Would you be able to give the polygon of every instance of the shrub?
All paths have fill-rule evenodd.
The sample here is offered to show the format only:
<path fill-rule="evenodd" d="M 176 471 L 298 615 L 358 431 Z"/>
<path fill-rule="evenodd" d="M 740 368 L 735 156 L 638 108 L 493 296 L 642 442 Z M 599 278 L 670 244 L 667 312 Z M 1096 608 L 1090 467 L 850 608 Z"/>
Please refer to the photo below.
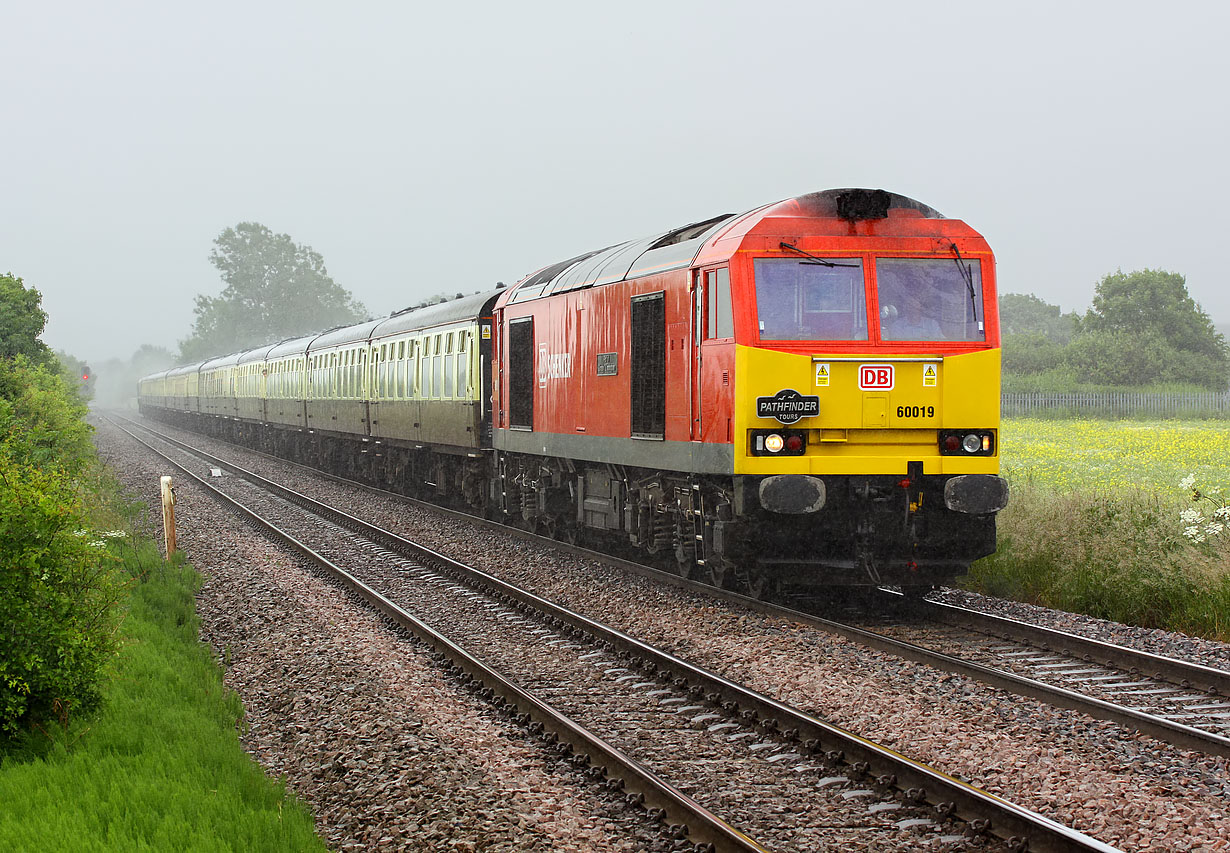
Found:
<path fill-rule="evenodd" d="M 96 456 L 90 439 L 91 427 L 83 420 L 88 410 L 74 388 L 68 386 L 58 372 L 18 357 L 12 361 L 0 360 L 0 452 L 39 468 L 53 467 L 62 469 L 71 475 L 80 474 L 92 464 Z"/>
<path fill-rule="evenodd" d="M 1058 492 L 1019 481 L 1012 483 L 1012 501 L 1000 516 L 998 553 L 975 563 L 964 586 L 987 594 L 1036 603 L 1146 627 L 1157 627 L 1222 639 L 1230 632 L 1230 577 L 1224 567 L 1230 549 L 1196 548 L 1183 537 L 1173 501 L 1140 490 Z"/>
<path fill-rule="evenodd" d="M 0 628 L 0 740 L 9 739 L 23 728 L 42 727 L 97 708 L 104 668 L 115 652 L 116 604 L 123 590 L 104 539 L 84 527 L 79 494 L 74 483 L 61 472 L 31 468 L 0 452 Z"/>

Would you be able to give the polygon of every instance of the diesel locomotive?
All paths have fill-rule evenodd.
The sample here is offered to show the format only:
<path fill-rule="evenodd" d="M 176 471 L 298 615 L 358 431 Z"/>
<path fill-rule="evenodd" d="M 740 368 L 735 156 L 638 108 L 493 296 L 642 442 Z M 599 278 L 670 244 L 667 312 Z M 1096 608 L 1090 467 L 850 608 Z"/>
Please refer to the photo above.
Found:
<path fill-rule="evenodd" d="M 153 374 L 138 383 L 142 413 L 423 498 L 458 504 L 568 540 L 606 541 L 636 548 L 681 574 L 756 596 L 788 587 L 897 585 L 914 594 L 954 577 L 995 548 L 995 517 L 1009 497 L 999 467 L 1000 354 L 994 258 L 985 240 L 971 227 L 910 198 L 880 190 L 844 189 L 813 193 L 578 255 L 534 272 L 511 286 Z"/>

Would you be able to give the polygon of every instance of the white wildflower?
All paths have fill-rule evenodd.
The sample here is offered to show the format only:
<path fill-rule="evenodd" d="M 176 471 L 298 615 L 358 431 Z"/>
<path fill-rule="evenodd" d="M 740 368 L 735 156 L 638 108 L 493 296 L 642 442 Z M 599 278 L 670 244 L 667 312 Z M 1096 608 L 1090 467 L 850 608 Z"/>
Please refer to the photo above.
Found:
<path fill-rule="evenodd" d="M 1190 490 L 1194 488 L 1196 479 L 1194 474 L 1191 474 L 1181 480 L 1179 484 L 1180 488 L 1186 490 Z"/>
<path fill-rule="evenodd" d="M 1205 532 L 1210 536 L 1216 536 L 1221 534 L 1224 530 L 1224 526 L 1222 523 L 1214 521 L 1209 523 L 1205 528 Z"/>
<path fill-rule="evenodd" d="M 1180 520 L 1185 524 L 1191 525 L 1200 523 L 1204 521 L 1203 515 L 1198 509 L 1191 508 L 1180 511 Z"/>
<path fill-rule="evenodd" d="M 1196 526 L 1189 526 L 1184 529 L 1183 533 L 1187 538 L 1195 540 L 1200 535 L 1200 529 Z"/>
<path fill-rule="evenodd" d="M 1230 504 L 1223 506 L 1214 511 L 1213 517 L 1225 520 L 1230 520 Z"/>
<path fill-rule="evenodd" d="M 127 532 L 123 530 L 110 530 L 108 531 L 104 531 L 101 535 L 106 538 L 110 539 L 123 538 L 127 538 Z"/>

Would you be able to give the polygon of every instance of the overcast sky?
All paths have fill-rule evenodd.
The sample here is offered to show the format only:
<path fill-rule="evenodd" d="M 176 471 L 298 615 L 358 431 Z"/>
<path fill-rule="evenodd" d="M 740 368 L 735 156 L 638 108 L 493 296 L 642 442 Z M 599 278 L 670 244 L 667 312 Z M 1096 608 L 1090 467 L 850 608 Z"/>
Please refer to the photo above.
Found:
<path fill-rule="evenodd" d="M 1218 323 L 1230 323 L 1230 294 L 1223 268 L 1230 222 L 1228 120 L 1230 4 L 1212 2 L 852 3 L 796 2 L 420 3 L 410 2 L 0 2 L 0 265 L 43 293 L 47 344 L 91 361 L 130 356 L 143 342 L 175 348 L 192 327 L 194 295 L 219 293 L 223 284 L 207 259 L 215 236 L 241 221 L 257 221 L 322 253 L 332 277 L 379 315 L 441 292 L 474 292 L 583 251 L 811 191 L 848 186 L 880 187 L 914 197 L 981 230 L 996 251 L 1001 292 L 1033 292 L 1067 310 L 1087 308 L 1099 278 L 1118 269 L 1160 268 L 1185 274 L 1190 293 Z"/>

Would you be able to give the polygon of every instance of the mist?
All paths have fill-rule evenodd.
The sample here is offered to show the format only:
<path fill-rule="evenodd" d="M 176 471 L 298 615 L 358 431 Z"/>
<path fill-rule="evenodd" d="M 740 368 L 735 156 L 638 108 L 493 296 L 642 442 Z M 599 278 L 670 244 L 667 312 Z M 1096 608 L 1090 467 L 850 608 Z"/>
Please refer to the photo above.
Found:
<path fill-rule="evenodd" d="M 846 186 L 882 187 L 920 200 L 984 233 L 997 254 L 1000 291 L 1032 293 L 1067 310 L 1085 310 L 1100 277 L 1120 269 L 1159 268 L 1183 273 L 1191 296 L 1222 326 L 1230 321 L 1230 296 L 1220 268 L 1228 173 L 1223 83 L 1230 75 L 1223 41 L 1230 13 L 1221 5 L 1119 3 L 1031 4 L 1026 11 L 976 4 L 661 3 L 531 4 L 219 4 L 189 8 L 163 4 L 27 4 L 7 11 L 3 207 L 0 220 L 0 265 L 43 293 L 47 344 L 93 363 L 130 358 L 141 344 L 175 350 L 192 328 L 194 295 L 219 293 L 222 285 L 208 258 L 213 238 L 240 221 L 256 221 L 320 252 L 333 278 L 379 316 L 442 292 L 474 292 L 590 249 L 811 191 Z"/>

